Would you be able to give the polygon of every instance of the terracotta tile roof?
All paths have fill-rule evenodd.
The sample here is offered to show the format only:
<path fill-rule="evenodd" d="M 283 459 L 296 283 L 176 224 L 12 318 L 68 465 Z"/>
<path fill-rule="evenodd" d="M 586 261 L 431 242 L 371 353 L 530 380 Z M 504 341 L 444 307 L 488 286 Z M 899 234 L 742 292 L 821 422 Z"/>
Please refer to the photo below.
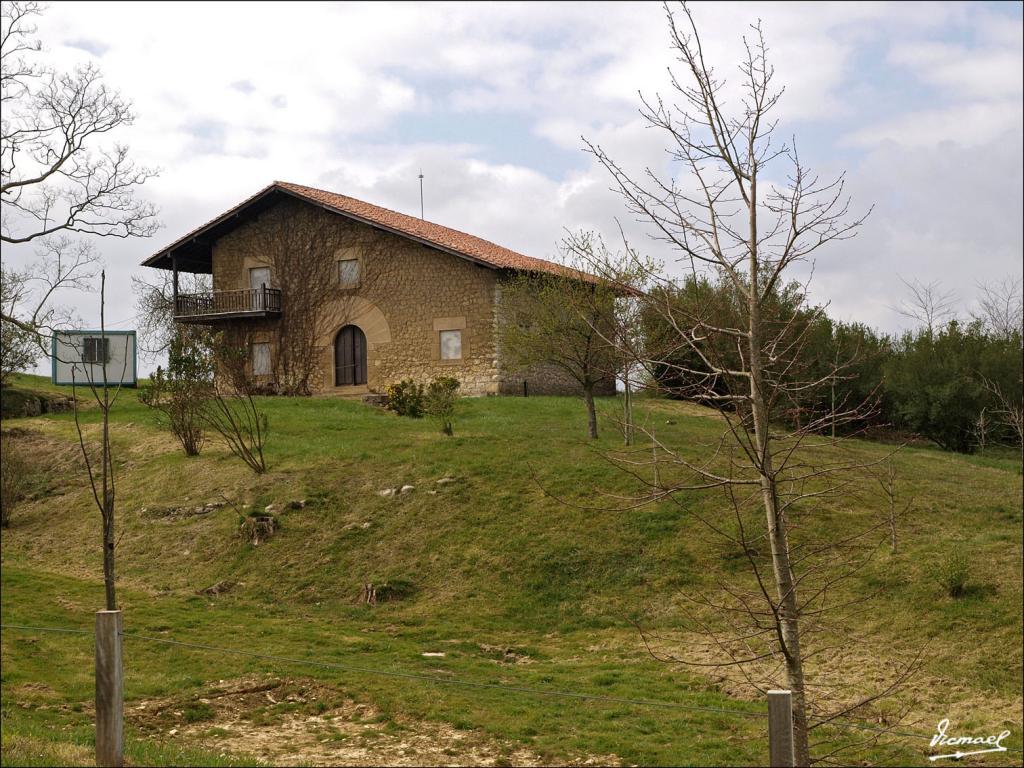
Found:
<path fill-rule="evenodd" d="M 276 181 L 270 185 L 225 213 L 184 236 L 144 262 L 148 266 L 163 266 L 160 262 L 179 245 L 195 238 L 274 190 L 280 190 L 340 214 L 351 217 L 473 260 L 491 268 L 541 272 L 563 275 L 581 276 L 590 279 L 594 278 L 550 261 L 521 254 L 476 236 L 337 193 L 287 182 Z"/>
<path fill-rule="evenodd" d="M 498 268 L 566 274 L 572 270 L 549 261 L 524 255 L 470 234 L 336 193 L 286 182 L 277 181 L 275 186 L 339 212 L 352 215 L 395 231 L 458 253 L 493 267 Z"/>

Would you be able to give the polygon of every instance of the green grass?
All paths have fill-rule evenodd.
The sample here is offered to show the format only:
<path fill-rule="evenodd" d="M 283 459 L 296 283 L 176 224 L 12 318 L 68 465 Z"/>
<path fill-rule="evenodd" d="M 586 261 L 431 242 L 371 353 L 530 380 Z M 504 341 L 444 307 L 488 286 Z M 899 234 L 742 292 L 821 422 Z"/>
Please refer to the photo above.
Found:
<path fill-rule="evenodd" d="M 712 537 L 696 518 L 725 512 L 722 496 L 708 493 L 625 513 L 605 493 L 628 493 L 633 487 L 599 455 L 619 442 L 609 425 L 596 446 L 586 442 L 583 404 L 570 398 L 485 398 L 460 401 L 454 438 L 443 438 L 430 420 L 412 420 L 339 399 L 265 399 L 271 427 L 267 476 L 256 477 L 213 440 L 196 459 L 184 457 L 131 390 L 124 390 L 117 405 L 114 433 L 118 469 L 119 584 L 127 632 L 332 663 L 493 683 L 763 712 L 764 702 L 697 670 L 658 663 L 647 654 L 632 620 L 685 643 L 681 596 L 713 590 L 719 578 L 746 579 L 744 561 Z M 966 458 L 925 448 L 907 448 L 896 457 L 902 492 L 915 501 L 901 528 L 900 554 L 882 553 L 836 596 L 880 592 L 857 622 L 871 642 L 863 656 L 841 662 L 849 680 L 875 675 L 882 666 L 927 644 L 919 682 L 900 695 L 921 719 L 912 729 L 930 735 L 937 713 L 983 734 L 1011 728 L 1010 745 L 1021 747 L 1021 466 L 1014 452 Z M 551 761 L 607 753 L 638 764 L 765 763 L 764 720 L 679 709 L 579 702 L 273 662 L 127 639 L 127 700 L 196 695 L 217 680 L 259 673 L 315 678 L 391 717 L 443 722 L 527 747 Z M 23 429 L 45 477 L 2 535 L 3 623 L 89 628 L 102 599 L 97 518 L 76 455 L 71 414 L 3 422 Z M 87 762 L 91 690 L 89 637 L 4 630 L 2 640 L 3 763 Z M 641 400 L 641 411 L 662 440 L 694 453 L 719 433 L 721 424 L 694 406 Z M 216 758 L 217 724 L 195 703 L 181 717 L 210 727 L 206 743 L 179 744 L 160 734 L 128 732 L 135 762 L 167 764 Z M 820 503 L 804 525 L 838 535 L 878 516 L 884 501 L 874 492 Z M 971 585 L 962 599 L 951 599 L 928 577 L 929 563 L 946 555 L 956 541 L 971 553 Z M 278 513 L 279 533 L 257 548 L 236 536 L 240 509 L 300 499 L 308 505 Z M 873 764 L 924 764 L 927 744 L 888 738 L 865 754 Z M 232 503 L 203 516 L 156 516 L 148 510 L 204 504 L 224 497 Z M 397 599 L 371 607 L 358 603 L 364 583 L 399 585 Z M 881 458 L 891 448 L 860 441 L 850 449 L 865 458 Z M 214 598 L 196 592 L 224 579 L 238 586 Z M 389 500 L 379 490 L 409 483 L 417 490 Z M 95 431 L 99 413 L 92 407 L 81 418 Z M 34 377 L 22 377 L 18 386 L 44 388 Z M 458 479 L 448 486 L 434 483 L 446 474 Z M 840 731 L 823 735 L 833 745 Z"/>

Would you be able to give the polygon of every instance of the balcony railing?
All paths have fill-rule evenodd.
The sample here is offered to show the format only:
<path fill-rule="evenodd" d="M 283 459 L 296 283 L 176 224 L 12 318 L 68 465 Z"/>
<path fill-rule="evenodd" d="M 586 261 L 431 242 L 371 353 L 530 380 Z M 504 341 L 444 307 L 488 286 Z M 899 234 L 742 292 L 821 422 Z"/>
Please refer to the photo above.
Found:
<path fill-rule="evenodd" d="M 277 316 L 281 313 L 281 290 L 264 287 L 255 289 L 220 291 L 196 294 L 179 294 L 175 301 L 175 320 L 182 322 L 210 322 L 246 318 L 257 318 Z"/>

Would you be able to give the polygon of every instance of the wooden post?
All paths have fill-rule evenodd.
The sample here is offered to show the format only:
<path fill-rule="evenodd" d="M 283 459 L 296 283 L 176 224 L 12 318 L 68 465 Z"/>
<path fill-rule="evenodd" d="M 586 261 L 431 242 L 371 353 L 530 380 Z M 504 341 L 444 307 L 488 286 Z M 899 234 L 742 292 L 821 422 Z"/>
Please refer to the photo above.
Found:
<path fill-rule="evenodd" d="M 775 768 L 791 768 L 795 765 L 791 692 L 790 690 L 770 690 L 767 692 L 768 700 L 769 739 L 770 767 Z"/>
<path fill-rule="evenodd" d="M 172 316 L 178 315 L 179 275 L 177 257 L 172 255 L 172 262 L 173 278 L 172 282 L 173 288 L 173 303 Z"/>
<path fill-rule="evenodd" d="M 122 613 L 118 610 L 104 610 L 96 613 L 96 682 L 95 697 L 96 719 L 96 766 L 112 766 L 119 767 L 123 765 L 123 677 L 122 654 Z"/>

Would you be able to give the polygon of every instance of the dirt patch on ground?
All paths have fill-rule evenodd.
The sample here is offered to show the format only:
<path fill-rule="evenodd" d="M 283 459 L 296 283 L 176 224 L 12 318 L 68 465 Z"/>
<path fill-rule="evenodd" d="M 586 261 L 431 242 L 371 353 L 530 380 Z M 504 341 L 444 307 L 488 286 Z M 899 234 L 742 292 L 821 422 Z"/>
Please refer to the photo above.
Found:
<path fill-rule="evenodd" d="M 907 666 L 914 659 L 908 651 L 898 661 L 891 648 L 887 651 L 852 642 L 847 646 L 827 649 L 808 661 L 805 668 L 815 687 L 814 704 L 823 713 L 838 712 L 896 686 L 888 695 L 859 709 L 850 719 L 861 723 L 931 734 L 939 720 L 946 716 L 959 723 L 968 718 L 989 724 L 1015 724 L 1019 729 L 1019 714 L 1024 708 L 1024 697 L 1003 695 L 937 677 L 921 669 L 905 677 Z M 751 684 L 747 676 L 766 688 L 785 687 L 780 665 L 767 663 L 746 665 L 745 671 L 735 666 L 708 668 L 703 675 L 718 690 L 736 700 L 764 701 Z M 692 662 L 710 664 L 722 660 L 721 651 L 709 644 L 707 638 L 696 634 L 662 632 L 647 638 L 654 652 L 661 656 L 676 656 Z"/>
<path fill-rule="evenodd" d="M 445 723 L 419 721 L 404 717 L 389 717 L 372 706 L 352 700 L 341 691 L 309 679 L 252 677 L 219 682 L 196 696 L 146 700 L 126 706 L 126 719 L 142 732 L 158 739 L 177 738 L 222 752 L 252 756 L 272 765 L 416 766 L 421 765 L 498 765 L 541 766 L 553 762 L 518 744 L 496 740 L 476 731 L 459 730 Z M 556 762 L 571 765 L 619 765 L 616 756 L 590 756 Z"/>

